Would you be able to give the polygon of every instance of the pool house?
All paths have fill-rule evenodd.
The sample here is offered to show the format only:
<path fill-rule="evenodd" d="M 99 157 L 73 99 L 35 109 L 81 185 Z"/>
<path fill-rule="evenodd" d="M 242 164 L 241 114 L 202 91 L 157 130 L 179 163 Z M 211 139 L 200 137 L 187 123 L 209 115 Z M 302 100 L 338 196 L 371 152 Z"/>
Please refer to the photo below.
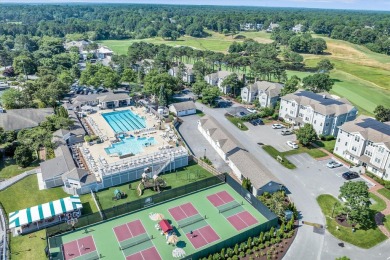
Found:
<path fill-rule="evenodd" d="M 97 97 L 98 101 L 98 106 L 102 109 L 108 109 L 113 108 L 124 107 L 130 105 L 131 99 L 131 98 L 128 94 L 122 93 L 114 94 L 116 93 L 110 93 L 105 95 Z"/>

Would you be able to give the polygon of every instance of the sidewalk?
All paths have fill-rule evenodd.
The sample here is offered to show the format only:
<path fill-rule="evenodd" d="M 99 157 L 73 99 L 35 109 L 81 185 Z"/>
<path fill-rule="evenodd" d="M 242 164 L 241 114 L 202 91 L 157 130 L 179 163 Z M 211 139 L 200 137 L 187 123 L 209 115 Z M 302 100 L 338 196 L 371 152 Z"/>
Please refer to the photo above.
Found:
<path fill-rule="evenodd" d="M 379 212 L 375 215 L 375 220 L 378 227 L 382 232 L 384 234 L 389 238 L 390 238 L 390 232 L 383 224 L 383 218 L 390 215 L 390 200 L 385 197 L 377 191 L 385 187 L 368 176 L 364 174 L 364 178 L 368 179 L 370 181 L 375 184 L 375 185 L 370 188 L 369 191 L 370 192 L 374 194 L 380 198 L 386 203 L 386 207 L 383 211 Z"/>
<path fill-rule="evenodd" d="M 28 176 L 36 173 L 37 172 L 37 168 L 36 168 L 29 171 L 24 172 L 20 174 L 6 180 L 2 182 L 0 182 L 0 191 L 3 190 L 17 182 Z"/>

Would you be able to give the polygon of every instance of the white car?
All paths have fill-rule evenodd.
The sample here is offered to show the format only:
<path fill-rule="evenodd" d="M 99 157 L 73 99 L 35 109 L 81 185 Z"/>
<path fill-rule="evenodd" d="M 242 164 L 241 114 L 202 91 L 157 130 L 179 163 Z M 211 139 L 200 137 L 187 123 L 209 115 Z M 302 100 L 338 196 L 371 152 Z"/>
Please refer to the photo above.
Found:
<path fill-rule="evenodd" d="M 332 160 L 328 162 L 326 166 L 329 168 L 336 168 L 342 166 L 342 165 L 341 163 L 334 160 Z"/>
<path fill-rule="evenodd" d="M 295 142 L 291 141 L 287 141 L 287 145 L 294 149 L 298 149 L 299 147 Z"/>
<path fill-rule="evenodd" d="M 280 129 L 285 127 L 281 124 L 273 124 L 272 127 L 274 129 Z"/>

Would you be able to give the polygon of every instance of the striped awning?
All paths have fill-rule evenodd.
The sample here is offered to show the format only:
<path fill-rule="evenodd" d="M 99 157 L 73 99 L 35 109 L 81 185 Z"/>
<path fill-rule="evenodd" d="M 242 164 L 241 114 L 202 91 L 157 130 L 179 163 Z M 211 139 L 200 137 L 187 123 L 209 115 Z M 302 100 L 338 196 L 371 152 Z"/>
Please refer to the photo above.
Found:
<path fill-rule="evenodd" d="M 53 217 L 82 208 L 82 204 L 78 195 L 68 197 L 64 198 L 54 201 L 28 208 L 13 212 L 9 214 L 9 229 L 32 223 Z"/>

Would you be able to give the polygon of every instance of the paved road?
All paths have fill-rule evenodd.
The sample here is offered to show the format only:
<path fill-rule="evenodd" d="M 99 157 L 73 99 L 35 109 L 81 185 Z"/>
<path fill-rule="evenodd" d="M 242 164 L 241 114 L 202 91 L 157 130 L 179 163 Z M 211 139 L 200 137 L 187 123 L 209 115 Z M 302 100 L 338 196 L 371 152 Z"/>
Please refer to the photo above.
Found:
<path fill-rule="evenodd" d="M 301 220 L 318 223 L 325 226 L 325 219 L 316 201 L 316 197 L 320 194 L 327 193 L 337 195 L 339 186 L 344 182 L 337 174 L 331 177 L 322 172 L 313 174 L 321 176 L 320 180 L 331 178 L 332 181 L 327 181 L 325 186 L 313 184 L 313 177 L 312 172 L 319 171 L 314 167 L 303 172 L 302 174 L 300 170 L 291 171 L 282 166 L 257 145 L 256 137 L 257 133 L 253 133 L 253 131 L 241 131 L 228 121 L 224 116 L 225 109 L 211 109 L 197 103 L 195 104 L 199 109 L 203 108 L 205 113 L 214 117 L 232 134 L 236 137 L 239 142 L 266 167 L 285 185 L 286 185 L 291 193 L 290 195 L 300 212 L 301 216 Z M 353 259 L 386 259 L 390 254 L 389 240 L 369 250 L 363 250 L 354 246 L 346 244 L 345 248 L 341 248 L 337 245 L 338 241 L 326 232 L 325 234 L 320 234 L 314 233 L 312 227 L 304 225 L 299 230 L 295 241 L 290 248 L 284 259 L 333 259 L 340 256 L 346 255 Z M 304 178 L 309 174 L 312 178 Z M 334 185 L 331 184 L 334 180 Z"/>

